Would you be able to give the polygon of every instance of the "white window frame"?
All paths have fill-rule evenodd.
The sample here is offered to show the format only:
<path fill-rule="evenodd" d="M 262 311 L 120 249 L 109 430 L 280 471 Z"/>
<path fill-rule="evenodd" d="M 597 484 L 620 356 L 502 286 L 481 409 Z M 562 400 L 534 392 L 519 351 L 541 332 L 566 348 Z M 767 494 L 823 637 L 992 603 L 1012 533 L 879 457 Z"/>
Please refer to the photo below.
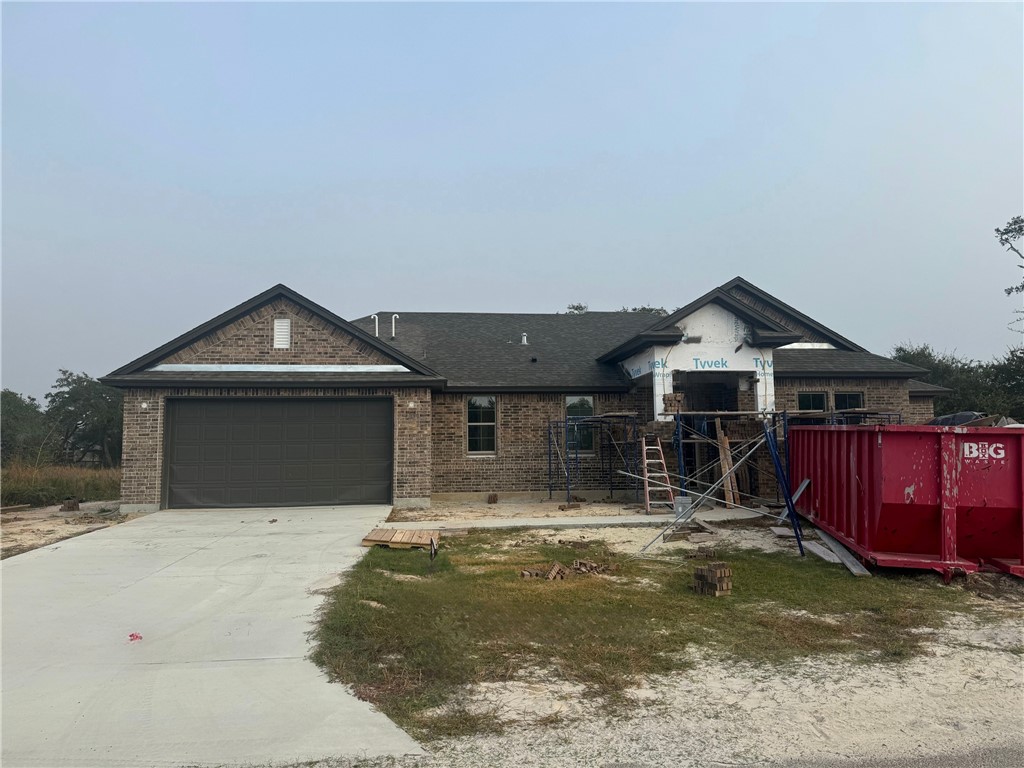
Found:
<path fill-rule="evenodd" d="M 471 457 L 492 457 L 497 455 L 498 437 L 498 421 L 499 399 L 497 395 L 468 395 L 465 402 L 466 430 L 465 429 L 467 455 Z M 494 449 L 485 451 L 470 449 L 470 431 L 472 427 L 489 427 L 493 428 L 493 439 Z M 470 409 L 472 401 L 477 398 L 482 399 L 494 399 L 494 422 L 470 421 Z"/>
<path fill-rule="evenodd" d="M 292 323 L 290 318 L 275 318 L 273 321 L 273 349 L 291 349 L 291 337 Z"/>

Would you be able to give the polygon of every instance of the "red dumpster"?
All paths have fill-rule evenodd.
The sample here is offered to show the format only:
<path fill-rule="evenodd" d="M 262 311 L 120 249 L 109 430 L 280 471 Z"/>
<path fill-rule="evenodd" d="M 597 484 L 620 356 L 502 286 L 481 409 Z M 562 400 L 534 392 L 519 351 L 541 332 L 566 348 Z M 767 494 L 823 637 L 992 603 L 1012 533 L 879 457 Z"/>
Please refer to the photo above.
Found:
<path fill-rule="evenodd" d="M 936 569 L 948 580 L 954 574 L 994 568 L 1024 578 L 1024 429 L 914 426 L 799 426 L 789 429 L 789 459 L 793 491 L 807 478 L 811 483 L 796 503 L 799 512 L 872 564 L 888 567 Z"/>

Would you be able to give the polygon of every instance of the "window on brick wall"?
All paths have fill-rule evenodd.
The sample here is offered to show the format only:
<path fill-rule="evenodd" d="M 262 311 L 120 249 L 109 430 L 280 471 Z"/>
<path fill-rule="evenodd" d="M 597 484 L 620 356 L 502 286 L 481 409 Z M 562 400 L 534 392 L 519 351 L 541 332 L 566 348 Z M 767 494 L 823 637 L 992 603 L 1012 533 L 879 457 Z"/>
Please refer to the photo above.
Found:
<path fill-rule="evenodd" d="M 569 422 L 568 446 L 569 450 L 577 450 L 581 452 L 594 452 L 594 430 L 591 424 Z M 566 416 L 571 417 L 588 417 L 594 415 L 594 398 L 590 396 L 566 396 Z"/>
<path fill-rule="evenodd" d="M 797 394 L 797 404 L 798 410 L 805 411 L 823 411 L 827 410 L 827 395 L 823 392 L 801 392 Z"/>
<path fill-rule="evenodd" d="M 474 396 L 467 399 L 468 452 L 472 454 L 494 454 L 496 450 L 496 396 Z"/>
<path fill-rule="evenodd" d="M 863 393 L 857 392 L 834 392 L 834 406 L 835 410 L 860 409 L 864 407 L 864 402 Z"/>

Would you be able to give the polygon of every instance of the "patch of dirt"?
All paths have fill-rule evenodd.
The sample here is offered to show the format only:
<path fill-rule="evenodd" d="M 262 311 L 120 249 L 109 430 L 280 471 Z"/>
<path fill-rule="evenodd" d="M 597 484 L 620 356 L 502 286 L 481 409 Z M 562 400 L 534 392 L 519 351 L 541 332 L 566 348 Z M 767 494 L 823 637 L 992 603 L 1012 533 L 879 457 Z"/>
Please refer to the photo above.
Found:
<path fill-rule="evenodd" d="M 482 502 L 433 502 L 429 508 L 393 509 L 386 521 L 390 523 L 429 521 L 443 522 L 495 518 L 556 518 L 565 517 L 643 515 L 643 506 L 632 502 L 580 502 L 578 508 L 562 510 L 558 508 L 565 505 L 564 500 L 556 500 L 538 501 L 512 501 L 489 504 Z"/>
<path fill-rule="evenodd" d="M 498 546 L 513 547 L 526 541 L 575 547 L 588 546 L 591 541 L 602 540 L 614 551 L 633 555 L 654 539 L 653 543 L 645 553 L 649 555 L 678 555 L 683 552 L 697 552 L 700 548 L 719 547 L 754 550 L 771 553 L 781 552 L 799 555 L 795 539 L 776 538 L 767 527 L 749 525 L 744 521 L 726 525 L 715 523 L 720 533 L 712 535 L 696 529 L 689 537 L 669 542 L 663 542 L 658 528 L 650 527 L 633 528 L 613 526 L 609 527 L 565 530 L 539 528 L 521 532 Z"/>
<path fill-rule="evenodd" d="M 492 713 L 507 726 L 502 734 L 443 740 L 433 745 L 434 757 L 398 759 L 387 765 L 422 768 L 489 765 L 498 768 L 525 765 L 590 765 L 598 754 L 603 765 L 641 765 L 653 768 L 694 768 L 712 765 L 771 765 L 799 760 L 823 764 L 851 760 L 925 759 L 995 746 L 1024 750 L 1024 661 L 1020 653 L 1021 620 L 1019 616 L 993 626 L 959 614 L 928 643 L 928 654 L 900 664 L 862 664 L 841 655 L 820 656 L 782 666 L 741 663 L 721 659 L 705 651 L 690 654 L 694 665 L 689 671 L 643 679 L 627 692 L 628 708 L 613 718 L 591 706 L 580 687 L 558 681 L 556 675 L 469 687 L 465 695 L 473 710 Z"/>
<path fill-rule="evenodd" d="M 119 510 L 120 502 L 115 501 L 82 502 L 80 510 L 72 512 L 60 512 L 60 505 L 10 512 L 0 515 L 0 531 L 2 535 L 0 542 L 0 556 L 6 558 L 63 540 L 121 523 L 140 515 L 122 515 Z"/>

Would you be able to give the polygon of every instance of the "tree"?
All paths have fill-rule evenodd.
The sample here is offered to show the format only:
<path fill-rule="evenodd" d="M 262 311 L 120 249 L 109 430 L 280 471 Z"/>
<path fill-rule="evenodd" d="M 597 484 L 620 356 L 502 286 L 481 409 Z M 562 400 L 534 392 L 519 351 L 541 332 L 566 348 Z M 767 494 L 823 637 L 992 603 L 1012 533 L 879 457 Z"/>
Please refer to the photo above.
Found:
<path fill-rule="evenodd" d="M 39 403 L 32 397 L 26 397 L 9 389 L 4 389 L 0 395 L 0 413 L 2 413 L 2 432 L 0 432 L 0 463 L 6 465 L 15 461 L 33 464 L 48 463 L 53 459 L 55 445 L 54 434 Z"/>
<path fill-rule="evenodd" d="M 95 452 L 103 466 L 115 466 L 120 463 L 122 427 L 122 396 L 118 390 L 106 386 L 85 374 L 76 374 L 61 368 L 59 378 L 45 397 L 47 401 L 46 416 L 55 431 L 59 451 L 64 460 L 76 463 L 81 461 L 89 454 Z"/>
<path fill-rule="evenodd" d="M 962 358 L 953 353 L 936 351 L 928 344 L 916 345 L 907 343 L 896 346 L 892 354 L 893 359 L 927 369 L 928 373 L 920 377 L 927 382 L 948 388 L 952 393 L 935 397 L 935 411 L 937 415 L 966 411 L 977 411 L 1008 416 L 1024 423 L 1024 348 L 1010 349 L 1007 354 L 988 363 Z"/>
<path fill-rule="evenodd" d="M 1018 267 L 1024 270 L 1024 253 L 1016 247 L 1014 243 L 1024 237 L 1024 217 L 1020 216 L 1012 217 L 1004 228 L 995 228 L 995 234 L 1000 245 L 1017 255 L 1021 262 Z M 1024 278 L 1020 283 L 1006 288 L 1005 292 L 1008 296 L 1017 293 L 1024 293 Z"/>
<path fill-rule="evenodd" d="M 645 305 L 643 305 L 638 307 L 628 308 L 624 306 L 618 311 L 623 312 L 646 313 L 658 316 L 666 316 L 670 313 L 663 307 L 656 307 Z"/>
<path fill-rule="evenodd" d="M 582 314 L 588 312 L 588 305 L 584 303 L 572 303 L 567 306 L 567 314 Z"/>

